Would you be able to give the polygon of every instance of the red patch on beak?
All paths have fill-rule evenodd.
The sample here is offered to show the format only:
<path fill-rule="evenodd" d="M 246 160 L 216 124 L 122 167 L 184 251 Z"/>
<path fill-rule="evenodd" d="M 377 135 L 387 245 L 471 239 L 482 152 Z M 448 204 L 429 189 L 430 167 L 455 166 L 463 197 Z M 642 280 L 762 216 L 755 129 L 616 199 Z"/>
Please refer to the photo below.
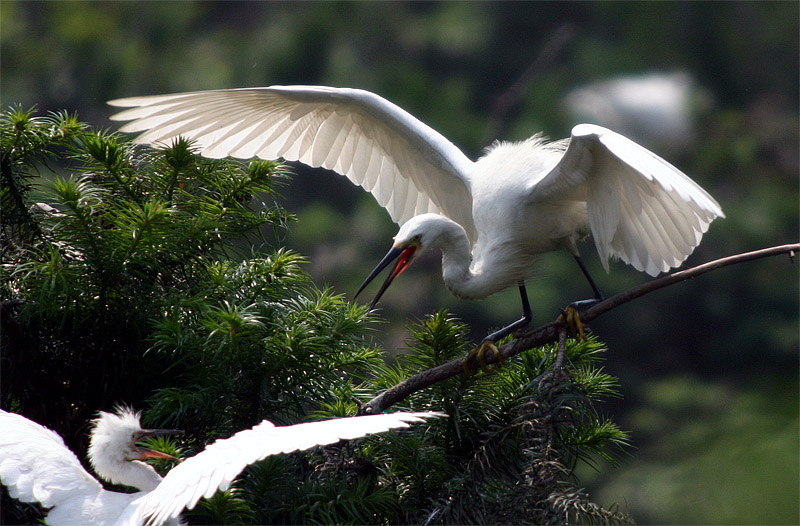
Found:
<path fill-rule="evenodd" d="M 413 259 L 414 254 L 417 249 L 417 246 L 411 245 L 403 250 L 400 255 L 396 264 L 390 275 L 390 280 L 393 280 L 403 272 L 409 267 Z"/>
<path fill-rule="evenodd" d="M 141 457 L 143 459 L 151 458 L 170 459 L 175 459 L 175 457 L 165 453 L 147 448 L 142 448 Z"/>

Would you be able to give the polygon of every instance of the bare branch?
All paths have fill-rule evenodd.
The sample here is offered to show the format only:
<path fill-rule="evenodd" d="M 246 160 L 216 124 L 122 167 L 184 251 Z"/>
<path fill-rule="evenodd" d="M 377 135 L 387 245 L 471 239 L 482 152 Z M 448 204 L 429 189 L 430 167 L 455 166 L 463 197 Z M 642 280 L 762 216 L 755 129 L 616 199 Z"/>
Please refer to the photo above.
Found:
<path fill-rule="evenodd" d="M 591 307 L 581 315 L 581 321 L 588 322 L 621 305 L 651 292 L 723 267 L 758 259 L 787 253 L 794 262 L 794 257 L 800 250 L 800 243 L 772 247 L 722 258 L 659 278 L 635 287 L 609 298 Z M 422 372 L 403 381 L 385 391 L 364 405 L 359 412 L 363 414 L 380 413 L 414 393 L 435 383 L 463 373 L 463 359 L 460 358 Z M 521 331 L 515 335 L 515 339 L 499 348 L 500 354 L 506 359 L 531 349 L 556 342 L 559 338 L 559 330 L 564 327 L 558 322 L 553 322 L 540 328 Z M 497 358 L 492 354 L 486 354 L 486 364 L 496 363 Z M 473 357 L 467 365 L 471 369 L 477 369 L 478 363 Z"/>

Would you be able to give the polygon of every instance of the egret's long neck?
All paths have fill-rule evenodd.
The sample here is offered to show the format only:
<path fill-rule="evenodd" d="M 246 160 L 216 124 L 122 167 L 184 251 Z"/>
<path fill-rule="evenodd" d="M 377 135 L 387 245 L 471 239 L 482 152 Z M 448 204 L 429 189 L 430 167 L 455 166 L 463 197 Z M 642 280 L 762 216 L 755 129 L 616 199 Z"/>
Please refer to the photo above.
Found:
<path fill-rule="evenodd" d="M 526 277 L 532 264 L 532 258 L 512 251 L 516 257 L 503 259 L 502 254 L 510 251 L 503 244 L 491 243 L 486 246 L 481 246 L 480 239 L 473 250 L 463 228 L 455 223 L 444 228 L 435 245 L 442 250 L 442 274 L 446 285 L 453 294 L 464 299 L 482 299 L 514 285 Z"/>
<path fill-rule="evenodd" d="M 94 469 L 98 476 L 109 482 L 132 487 L 144 491 L 152 491 L 158 486 L 162 478 L 151 466 L 138 460 L 130 461 L 119 458 L 91 458 L 90 460 Z"/>
<path fill-rule="evenodd" d="M 482 271 L 474 267 L 470 251 L 470 243 L 463 228 L 453 222 L 453 227 L 448 229 L 439 239 L 437 245 L 442 251 L 442 273 L 444 281 L 449 290 L 456 296 L 467 299 L 480 299 L 496 291 L 486 291 L 486 285 Z"/>

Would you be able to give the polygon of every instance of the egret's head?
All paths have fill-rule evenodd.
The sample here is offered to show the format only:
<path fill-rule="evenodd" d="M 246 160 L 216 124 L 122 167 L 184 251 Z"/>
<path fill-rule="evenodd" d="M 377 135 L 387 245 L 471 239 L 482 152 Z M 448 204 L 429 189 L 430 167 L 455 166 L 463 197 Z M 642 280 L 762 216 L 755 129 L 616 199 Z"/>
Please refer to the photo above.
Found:
<path fill-rule="evenodd" d="M 356 298 L 366 286 L 386 267 L 395 260 L 397 261 L 369 307 L 373 308 L 395 278 L 408 268 L 414 259 L 430 248 L 442 247 L 454 238 L 462 238 L 466 240 L 466 234 L 460 225 L 438 214 L 427 213 L 414 217 L 402 225 L 398 233 L 394 238 L 393 246 L 364 282 L 356 293 Z"/>
<path fill-rule="evenodd" d="M 114 413 L 100 412 L 98 417 L 92 423 L 92 427 L 89 450 L 89 460 L 96 472 L 108 480 L 115 481 L 108 476 L 113 475 L 118 468 L 128 462 L 150 458 L 174 458 L 167 454 L 153 450 L 138 444 L 141 440 L 153 436 L 167 434 L 180 433 L 180 430 L 154 429 L 142 429 L 140 422 L 140 414 L 128 408 L 118 407 Z"/>

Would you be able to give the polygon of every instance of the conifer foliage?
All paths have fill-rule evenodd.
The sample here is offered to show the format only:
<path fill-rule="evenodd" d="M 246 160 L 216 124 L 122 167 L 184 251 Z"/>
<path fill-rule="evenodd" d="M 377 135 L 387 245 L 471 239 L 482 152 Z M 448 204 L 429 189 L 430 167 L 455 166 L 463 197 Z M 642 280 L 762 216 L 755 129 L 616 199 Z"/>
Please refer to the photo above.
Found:
<path fill-rule="evenodd" d="M 2 199 L 0 312 L 2 316 L 2 405 L 59 432 L 80 458 L 86 450 L 86 422 L 98 411 L 122 402 L 145 410 L 146 425 L 184 428 L 185 435 L 154 444 L 177 456 L 194 454 L 216 438 L 227 437 L 266 418 L 280 424 L 355 414 L 361 404 L 409 376 L 466 354 L 472 346 L 466 326 L 443 311 L 409 325 L 408 352 L 391 361 L 368 337 L 373 315 L 332 291 L 317 289 L 302 270 L 303 257 L 280 246 L 281 232 L 294 218 L 280 206 L 277 190 L 288 178 L 283 164 L 264 161 L 207 160 L 193 154 L 192 145 L 180 139 L 161 150 L 135 148 L 119 135 L 91 129 L 66 113 L 43 116 L 14 107 L 0 115 Z M 404 430 L 300 453 L 269 458 L 249 468 L 230 490 L 207 500 L 187 515 L 191 524 L 311 523 L 407 524 L 628 522 L 627 515 L 592 504 L 573 474 L 576 463 L 610 459 L 614 449 L 626 445 L 627 435 L 595 409 L 596 401 L 616 395 L 616 381 L 599 368 L 603 346 L 592 340 L 567 343 L 564 367 L 554 364 L 555 348 L 534 349 L 489 374 L 452 378 L 409 396 L 398 409 L 444 411 L 450 416 Z M 3 522 L 28 521 L 30 510 L 4 495 Z"/>

